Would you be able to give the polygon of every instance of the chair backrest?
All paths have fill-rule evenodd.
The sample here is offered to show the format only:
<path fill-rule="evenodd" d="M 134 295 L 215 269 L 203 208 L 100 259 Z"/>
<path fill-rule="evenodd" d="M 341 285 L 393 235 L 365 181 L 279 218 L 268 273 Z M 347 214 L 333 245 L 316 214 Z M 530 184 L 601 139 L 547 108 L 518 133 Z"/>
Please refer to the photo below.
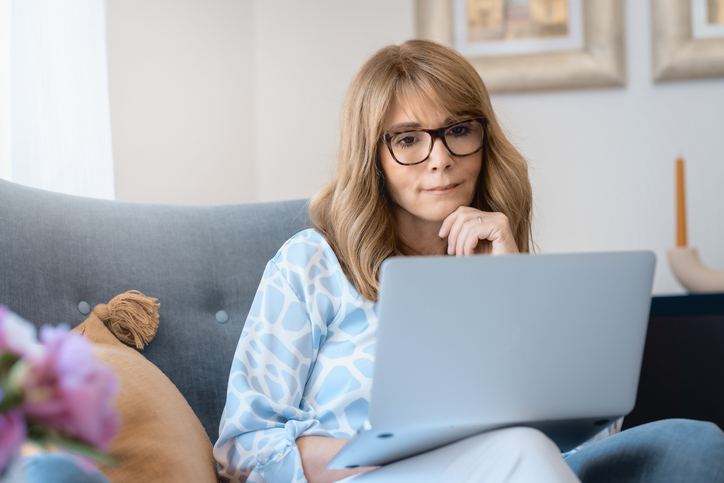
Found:
<path fill-rule="evenodd" d="M 142 353 L 161 369 L 179 389 L 201 421 L 213 442 L 218 436 L 218 425 L 225 401 L 227 380 L 235 348 L 266 263 L 289 237 L 309 224 L 304 200 L 212 206 L 189 206 L 123 202 L 77 197 L 40 190 L 0 180 L 0 302 L 37 326 L 67 322 L 72 328 L 87 318 L 78 308 L 83 301 L 92 307 L 128 290 L 136 290 L 158 299 L 161 304 L 159 330 L 154 339 Z M 220 323 L 215 315 L 220 311 L 228 313 L 228 321 Z"/>

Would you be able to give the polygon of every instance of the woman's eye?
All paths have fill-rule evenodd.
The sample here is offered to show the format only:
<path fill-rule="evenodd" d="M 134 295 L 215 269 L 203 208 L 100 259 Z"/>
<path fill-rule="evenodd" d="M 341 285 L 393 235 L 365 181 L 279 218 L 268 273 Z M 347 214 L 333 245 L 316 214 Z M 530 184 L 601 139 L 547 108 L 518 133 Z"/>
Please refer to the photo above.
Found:
<path fill-rule="evenodd" d="M 462 126 L 455 126 L 451 128 L 447 131 L 447 135 L 450 135 L 456 137 L 461 137 L 466 135 L 470 133 L 471 131 L 469 127 L 464 125 L 460 125 Z"/>
<path fill-rule="evenodd" d="M 410 147 L 416 144 L 419 140 L 419 136 L 408 134 L 399 137 L 394 140 L 396 147 L 405 148 Z"/>

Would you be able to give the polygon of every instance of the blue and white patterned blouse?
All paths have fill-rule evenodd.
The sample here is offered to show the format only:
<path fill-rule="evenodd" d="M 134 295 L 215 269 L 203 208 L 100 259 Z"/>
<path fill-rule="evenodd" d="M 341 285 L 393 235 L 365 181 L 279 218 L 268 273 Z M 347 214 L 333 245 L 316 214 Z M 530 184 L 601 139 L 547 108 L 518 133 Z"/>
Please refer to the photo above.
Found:
<path fill-rule="evenodd" d="M 337 258 L 323 236 L 315 230 L 309 229 L 299 233 L 286 242 L 267 265 L 238 343 L 229 377 L 227 400 L 220 424 L 220 437 L 213 449 L 222 482 L 277 483 L 306 482 L 296 441 L 298 437 L 311 435 L 342 438 L 350 438 L 367 419 L 374 360 L 377 324 L 376 303 L 364 301 L 344 274 Z"/>

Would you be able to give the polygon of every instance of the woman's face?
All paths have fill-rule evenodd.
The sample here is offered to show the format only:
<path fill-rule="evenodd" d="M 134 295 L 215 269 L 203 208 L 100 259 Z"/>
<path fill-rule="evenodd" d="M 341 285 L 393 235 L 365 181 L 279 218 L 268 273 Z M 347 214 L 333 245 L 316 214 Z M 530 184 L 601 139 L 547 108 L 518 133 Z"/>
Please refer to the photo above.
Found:
<path fill-rule="evenodd" d="M 460 206 L 470 206 L 476 189 L 478 177 L 482 166 L 482 150 L 467 156 L 455 156 L 448 151 L 441 139 L 437 138 L 428 159 L 421 164 L 413 165 L 402 165 L 396 162 L 386 145 L 381 142 L 378 148 L 386 185 L 390 196 L 395 206 L 395 217 L 398 223 L 418 225 L 428 223 L 440 224 L 444 219 Z M 458 121 L 428 102 L 422 101 L 413 105 L 395 100 L 390 109 L 384 124 L 383 132 L 406 130 L 419 127 L 425 129 L 437 129 Z"/>

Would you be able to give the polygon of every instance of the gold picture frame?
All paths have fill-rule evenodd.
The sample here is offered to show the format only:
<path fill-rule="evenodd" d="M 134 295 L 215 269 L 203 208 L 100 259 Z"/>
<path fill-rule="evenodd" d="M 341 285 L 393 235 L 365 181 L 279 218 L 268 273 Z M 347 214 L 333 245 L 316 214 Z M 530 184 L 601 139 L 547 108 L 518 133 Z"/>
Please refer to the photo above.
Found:
<path fill-rule="evenodd" d="M 692 22 L 692 0 L 650 0 L 652 59 L 652 77 L 655 82 L 662 82 L 697 79 L 724 77 L 724 37 L 695 38 Z"/>
<path fill-rule="evenodd" d="M 624 0 L 583 0 L 583 48 L 569 51 L 512 55 L 468 57 L 469 61 L 481 75 L 489 92 L 496 93 L 626 86 Z M 454 49 L 453 0 L 416 0 L 416 11 L 417 37 L 435 41 Z"/>

